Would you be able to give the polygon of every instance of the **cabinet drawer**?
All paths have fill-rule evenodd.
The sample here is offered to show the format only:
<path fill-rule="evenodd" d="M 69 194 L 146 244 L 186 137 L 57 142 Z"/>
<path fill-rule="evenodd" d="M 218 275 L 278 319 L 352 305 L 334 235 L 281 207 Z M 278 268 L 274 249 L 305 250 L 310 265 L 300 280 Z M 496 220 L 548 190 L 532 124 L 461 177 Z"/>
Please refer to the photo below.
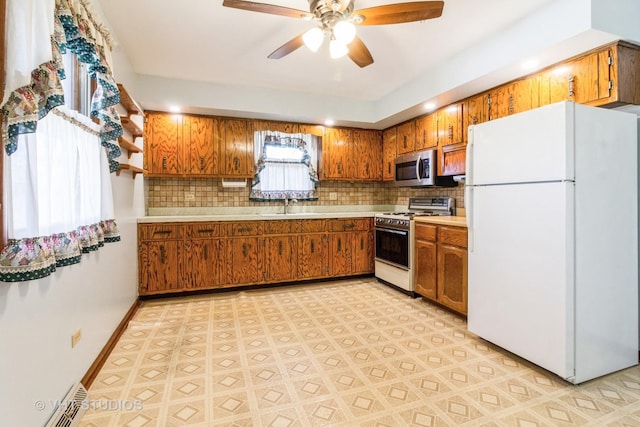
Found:
<path fill-rule="evenodd" d="M 300 230 L 299 228 L 300 233 L 309 233 L 326 232 L 326 225 L 325 220 L 301 220 L 299 224 Z"/>
<path fill-rule="evenodd" d="M 261 235 L 263 232 L 263 222 L 255 222 L 245 221 L 247 222 L 227 223 L 227 236 L 252 236 Z"/>
<path fill-rule="evenodd" d="M 220 224 L 218 223 L 203 222 L 201 223 L 186 224 L 185 229 L 185 233 L 188 238 L 197 238 L 214 237 L 218 237 L 221 235 L 220 230 Z"/>
<path fill-rule="evenodd" d="M 367 231 L 371 229 L 371 219 L 367 218 L 355 218 L 351 219 L 335 219 L 329 220 L 329 231 L 333 232 L 352 231 Z"/>
<path fill-rule="evenodd" d="M 297 232 L 299 229 L 298 221 L 292 220 L 270 220 L 264 222 L 264 230 L 265 234 L 288 234 Z"/>
<path fill-rule="evenodd" d="M 462 227 L 449 227 L 441 226 L 440 229 L 440 236 L 439 234 L 440 243 L 466 248 L 467 246 L 467 229 Z"/>
<path fill-rule="evenodd" d="M 416 239 L 431 241 L 436 241 L 437 233 L 437 228 L 435 225 L 421 224 L 415 224 L 415 233 Z"/>
<path fill-rule="evenodd" d="M 183 233 L 184 229 L 182 225 L 170 224 L 155 224 L 151 225 L 139 225 L 140 229 L 140 240 L 165 240 L 182 239 L 184 234 Z"/>

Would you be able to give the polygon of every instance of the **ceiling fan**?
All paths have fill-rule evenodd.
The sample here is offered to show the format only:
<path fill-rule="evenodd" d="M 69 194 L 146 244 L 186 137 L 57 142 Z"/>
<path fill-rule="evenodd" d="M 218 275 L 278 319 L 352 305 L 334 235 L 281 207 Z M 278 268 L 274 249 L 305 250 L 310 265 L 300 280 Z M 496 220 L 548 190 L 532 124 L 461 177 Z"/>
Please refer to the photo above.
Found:
<path fill-rule="evenodd" d="M 366 67 L 374 62 L 370 52 L 362 41 L 356 34 L 355 25 L 384 25 L 420 21 L 440 17 L 444 6 L 444 1 L 424 1 L 389 4 L 354 11 L 354 0 L 309 0 L 310 12 L 286 7 L 243 0 L 223 0 L 223 6 L 239 9 L 307 20 L 314 20 L 319 22 L 318 26 L 290 40 L 271 53 L 268 58 L 279 59 L 289 54 L 304 45 L 316 52 L 326 37 L 330 39 L 330 54 L 334 59 L 346 55 L 360 67 Z"/>

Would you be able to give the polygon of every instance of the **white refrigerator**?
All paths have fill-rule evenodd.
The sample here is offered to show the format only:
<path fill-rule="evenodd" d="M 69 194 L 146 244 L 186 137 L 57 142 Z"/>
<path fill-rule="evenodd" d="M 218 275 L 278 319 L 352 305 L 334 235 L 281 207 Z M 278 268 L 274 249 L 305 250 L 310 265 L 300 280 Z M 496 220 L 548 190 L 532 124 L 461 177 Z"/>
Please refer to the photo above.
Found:
<path fill-rule="evenodd" d="M 565 102 L 561 102 L 470 127 L 467 154 L 465 200 L 468 228 L 468 329 L 475 334 L 573 383 L 579 383 L 638 364 L 638 118 L 634 114 Z"/>

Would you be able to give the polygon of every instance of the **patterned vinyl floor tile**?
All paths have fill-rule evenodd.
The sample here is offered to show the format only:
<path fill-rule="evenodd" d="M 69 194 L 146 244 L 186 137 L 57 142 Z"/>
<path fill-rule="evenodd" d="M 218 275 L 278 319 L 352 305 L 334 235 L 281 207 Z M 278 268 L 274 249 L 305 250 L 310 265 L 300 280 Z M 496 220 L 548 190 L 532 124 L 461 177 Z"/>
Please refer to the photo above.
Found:
<path fill-rule="evenodd" d="M 640 365 L 576 386 L 467 332 L 465 319 L 420 299 L 414 299 L 381 284 L 371 278 L 145 301 L 129 324 L 88 391 L 90 400 L 125 402 L 129 405 L 116 411 L 95 405 L 82 417 L 81 427 L 205 426 L 306 426 L 490 426 L 538 427 L 549 426 L 640 426 Z"/>

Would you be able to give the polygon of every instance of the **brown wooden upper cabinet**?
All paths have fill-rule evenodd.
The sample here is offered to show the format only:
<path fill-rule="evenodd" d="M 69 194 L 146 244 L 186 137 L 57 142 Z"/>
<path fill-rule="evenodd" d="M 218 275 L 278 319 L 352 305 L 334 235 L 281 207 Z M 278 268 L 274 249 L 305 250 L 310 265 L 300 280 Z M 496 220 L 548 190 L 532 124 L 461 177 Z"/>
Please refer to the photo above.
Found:
<path fill-rule="evenodd" d="M 322 141 L 320 157 L 320 178 L 324 180 L 339 180 L 350 179 L 353 175 L 353 166 L 351 152 L 352 143 L 351 142 L 351 129 L 329 128 L 326 131 Z"/>
<path fill-rule="evenodd" d="M 429 114 L 415 119 L 415 151 L 418 151 L 430 148 L 434 148 L 438 145 L 437 132 L 437 116 L 434 114 Z"/>
<path fill-rule="evenodd" d="M 218 148 L 214 143 L 216 137 L 220 132 L 218 120 L 210 117 L 198 116 L 190 116 L 153 112 L 148 112 L 145 129 L 146 135 L 145 142 L 149 149 L 146 165 L 148 174 L 156 176 L 167 176 L 200 175 L 211 176 L 218 173 L 217 153 Z"/>
<path fill-rule="evenodd" d="M 493 120 L 537 107 L 539 102 L 538 97 L 538 78 L 531 77 L 515 81 L 504 85 L 492 90 L 488 94 L 488 112 L 489 120 Z"/>
<path fill-rule="evenodd" d="M 352 129 L 352 140 L 353 144 L 352 151 L 358 159 L 354 163 L 354 178 L 360 180 L 382 181 L 382 135 L 380 131 L 363 129 Z"/>
<path fill-rule="evenodd" d="M 245 120 L 224 119 L 204 116 L 147 112 L 145 125 L 147 151 L 146 174 L 150 176 L 231 177 L 251 177 L 253 168 L 253 133 L 249 122 Z"/>
<path fill-rule="evenodd" d="M 397 154 L 403 154 L 410 153 L 415 151 L 415 122 L 416 121 L 412 120 L 401 124 L 397 126 Z"/>
<path fill-rule="evenodd" d="M 221 148 L 222 158 L 220 176 L 225 177 L 250 178 L 253 176 L 254 150 L 253 128 L 250 121 L 239 119 L 221 119 L 221 123 L 224 135 L 222 138 Z"/>
<path fill-rule="evenodd" d="M 437 122 L 438 146 L 442 146 L 459 143 L 463 142 L 463 103 L 459 102 L 448 106 L 436 111 Z"/>
<path fill-rule="evenodd" d="M 393 181 L 395 176 L 395 159 L 397 155 L 397 149 L 396 145 L 397 135 L 397 129 L 395 126 L 385 130 L 382 135 L 383 141 L 383 181 Z"/>

